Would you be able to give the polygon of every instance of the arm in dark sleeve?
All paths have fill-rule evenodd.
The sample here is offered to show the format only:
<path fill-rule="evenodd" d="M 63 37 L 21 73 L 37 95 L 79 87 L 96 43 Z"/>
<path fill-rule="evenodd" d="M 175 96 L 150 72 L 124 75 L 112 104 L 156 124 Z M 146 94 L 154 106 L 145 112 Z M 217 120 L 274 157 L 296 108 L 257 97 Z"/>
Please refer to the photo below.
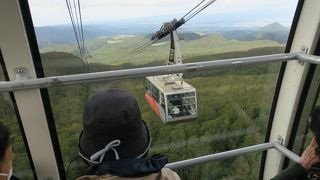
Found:
<path fill-rule="evenodd" d="M 295 164 L 284 170 L 276 176 L 271 179 L 272 180 L 287 180 L 302 179 L 306 179 L 307 177 L 307 172 L 299 163 L 295 163 Z"/>

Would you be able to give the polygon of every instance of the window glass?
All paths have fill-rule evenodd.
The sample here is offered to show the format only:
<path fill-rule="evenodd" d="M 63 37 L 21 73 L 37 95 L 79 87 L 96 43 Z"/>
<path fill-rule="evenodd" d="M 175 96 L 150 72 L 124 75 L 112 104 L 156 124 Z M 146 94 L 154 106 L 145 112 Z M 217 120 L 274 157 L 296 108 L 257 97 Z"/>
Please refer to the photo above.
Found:
<path fill-rule="evenodd" d="M 89 97 L 98 92 L 113 88 L 125 89 L 134 94 L 138 101 L 143 117 L 151 131 L 153 140 L 149 154 L 159 153 L 168 155 L 170 162 L 178 161 L 256 144 L 264 142 L 264 137 L 275 86 L 281 62 L 258 65 L 185 73 L 183 77 L 185 81 L 196 89 L 197 104 L 196 109 L 199 118 L 195 120 L 165 126 L 144 98 L 144 91 L 148 90 L 154 94 L 157 102 L 161 102 L 169 96 L 160 93 L 142 78 L 119 81 L 113 81 L 49 88 L 49 94 L 66 171 L 70 179 L 85 173 L 85 166 L 79 159 L 74 161 L 67 171 L 69 163 L 78 153 L 78 142 L 79 134 L 82 128 L 82 112 L 84 104 Z M 142 50 L 135 51 L 139 46 L 149 42 L 153 33 L 160 29 L 163 23 L 183 16 L 197 4 L 193 1 L 133 1 L 127 2 L 117 1 L 85 1 L 81 4 L 85 49 L 82 58 L 69 18 L 67 7 L 64 1 L 54 1 L 50 2 L 29 0 L 33 21 L 35 25 L 37 39 L 46 76 L 51 76 L 162 65 L 168 64 L 170 44 L 169 38 L 157 42 Z M 287 0 L 272 0 L 256 1 L 240 0 L 238 1 L 218 1 L 207 8 L 178 29 L 178 35 L 184 39 L 179 41 L 184 63 L 222 59 L 274 54 L 284 52 L 297 1 Z M 231 179 L 235 177 L 258 179 L 261 156 L 260 152 L 216 162 L 177 171 L 182 179 L 202 179 L 206 177 L 210 179 Z M 163 104 L 159 107 L 167 107 L 170 114 L 169 98 L 167 104 Z M 189 103 L 195 102 L 192 98 Z M 143 84 L 147 86 L 145 90 Z"/>
<path fill-rule="evenodd" d="M 186 116 L 195 115 L 197 111 L 196 106 L 196 100 L 195 93 L 193 92 L 189 92 L 185 93 L 179 93 L 167 96 L 168 106 L 168 118 L 173 118 L 177 117 Z"/>
<path fill-rule="evenodd" d="M 13 106 L 9 93 L 0 93 L 0 120 L 3 124 L 9 128 L 11 135 L 11 139 L 13 143 L 14 158 L 13 163 L 13 174 L 19 178 L 22 179 L 33 179 L 33 173 L 30 165 L 30 161 L 28 157 L 25 145 L 23 140 L 22 137 L 16 115 Z M 4 81 L 5 79 L 3 73 L 2 68 L 0 68 L 0 81 Z"/>
<path fill-rule="evenodd" d="M 182 160 L 256 144 L 263 143 L 270 108 L 278 72 L 279 63 L 271 64 L 251 67 L 231 69 L 207 71 L 205 74 L 199 73 L 186 74 L 185 80 L 188 84 L 192 84 L 197 90 L 198 118 L 184 123 L 165 125 L 148 104 L 144 98 L 143 79 L 134 79 L 84 85 L 74 85 L 70 86 L 49 88 L 49 93 L 62 152 L 66 169 L 73 158 L 77 156 L 78 150 L 78 142 L 79 134 L 82 129 L 82 112 L 85 101 L 91 96 L 97 92 L 104 91 L 111 88 L 118 88 L 125 89 L 134 94 L 137 99 L 144 119 L 150 129 L 153 141 L 149 155 L 159 153 L 168 155 L 170 162 Z M 257 177 L 260 164 L 261 154 L 247 156 L 246 158 L 240 157 L 230 160 L 226 160 L 230 163 L 221 162 L 219 167 L 228 169 L 232 166 L 240 168 L 237 164 L 241 161 L 248 164 L 246 174 L 237 168 L 237 170 L 241 175 Z M 71 164 L 68 172 L 70 179 L 85 173 L 85 165 L 79 160 Z M 195 172 L 194 176 L 200 176 L 209 172 L 210 168 L 201 169 L 196 166 L 196 170 L 183 170 L 179 171 L 179 175 L 183 178 L 188 178 L 190 172 Z M 221 173 L 215 177 L 228 177 L 231 175 L 225 171 L 226 174 Z M 264 68 L 271 69 L 267 71 L 263 71 Z M 256 69 L 256 73 L 251 71 Z"/>

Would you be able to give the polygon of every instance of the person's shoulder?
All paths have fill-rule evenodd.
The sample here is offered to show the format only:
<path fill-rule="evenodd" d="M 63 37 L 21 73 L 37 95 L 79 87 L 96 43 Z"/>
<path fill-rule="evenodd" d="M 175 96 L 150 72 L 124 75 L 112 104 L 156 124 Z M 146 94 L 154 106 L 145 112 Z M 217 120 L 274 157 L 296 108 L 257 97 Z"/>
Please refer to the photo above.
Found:
<path fill-rule="evenodd" d="M 128 179 L 133 180 L 180 180 L 180 178 L 178 174 L 170 169 L 166 168 L 162 168 L 159 172 L 150 174 L 146 176 L 142 177 L 134 177 L 130 178 L 126 177 L 121 177 L 108 174 L 100 176 L 90 175 L 88 175 L 77 178 L 77 180 L 130 180 Z"/>
<path fill-rule="evenodd" d="M 114 176 L 107 174 L 102 176 L 92 175 L 85 175 L 77 178 L 76 180 L 104 180 L 102 179 L 111 180 L 113 179 L 118 176 Z"/>
<path fill-rule="evenodd" d="M 178 174 L 172 170 L 167 168 L 162 168 L 160 172 L 158 172 L 162 174 L 160 175 L 165 178 L 163 179 L 167 179 L 169 180 L 173 179 L 176 180 L 180 180 L 180 178 Z"/>
<path fill-rule="evenodd" d="M 80 177 L 79 177 L 75 180 L 95 180 L 99 179 L 99 176 L 91 175 L 85 175 Z"/>

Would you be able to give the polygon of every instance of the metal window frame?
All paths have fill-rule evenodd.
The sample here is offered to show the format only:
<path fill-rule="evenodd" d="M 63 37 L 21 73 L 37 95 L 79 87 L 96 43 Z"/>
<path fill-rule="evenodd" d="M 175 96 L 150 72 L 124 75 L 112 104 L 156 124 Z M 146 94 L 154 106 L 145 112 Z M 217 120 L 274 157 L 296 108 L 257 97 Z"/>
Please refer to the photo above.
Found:
<path fill-rule="evenodd" d="M 269 140 L 271 133 L 273 121 L 276 109 L 277 101 L 279 97 L 281 86 L 283 80 L 284 74 L 286 68 L 287 62 L 283 62 L 280 67 L 279 73 L 277 79 L 271 106 L 265 135 L 265 141 L 263 142 L 269 142 Z M 298 0 L 298 1 L 294 15 L 289 34 L 284 53 L 289 53 L 291 49 L 295 33 L 296 33 L 297 25 L 299 21 L 302 9 L 304 2 L 304 0 Z M 259 179 L 263 179 L 265 166 L 267 152 L 263 152 L 260 164 L 259 177 Z"/>
<path fill-rule="evenodd" d="M 55 152 L 50 128 L 47 119 L 48 115 L 45 109 L 42 93 L 40 89 L 30 89 L 23 91 L 15 91 L 12 93 L 16 101 L 16 106 L 19 112 L 22 124 L 28 144 L 34 167 L 36 174 L 36 178 L 41 179 L 64 179 L 64 176 L 60 177 L 59 167 L 58 166 L 57 155 Z M 20 0 L 4 0 L 0 2 L 0 24 L 2 25 L 0 29 L 0 45 L 3 58 L 6 65 L 6 69 L 8 74 L 8 78 L 12 81 L 15 80 L 16 75 L 14 69 L 18 66 L 22 66 L 28 69 L 30 77 L 37 77 L 35 70 L 39 64 L 35 64 L 31 48 L 34 47 L 30 44 L 28 30 L 24 21 L 23 7 L 20 6 Z"/>
<path fill-rule="evenodd" d="M 287 59 L 276 59 L 264 62 L 260 61 L 258 62 L 251 59 L 252 57 L 247 58 L 229 59 L 229 63 L 225 60 L 213 61 L 206 62 L 185 64 L 181 66 L 176 65 L 168 67 L 168 66 L 160 67 L 162 66 L 157 67 L 133 69 L 116 71 L 110 71 L 98 73 L 81 74 L 77 75 L 63 76 L 41 78 L 27 79 L 19 79 L 14 80 L 14 77 L 12 71 L 12 67 L 18 68 L 16 75 L 23 75 L 24 73 L 29 77 L 34 77 L 34 72 L 31 74 L 26 73 L 27 71 L 24 72 L 23 70 L 30 70 L 30 72 L 34 71 L 34 66 L 29 64 L 25 67 L 29 67 L 29 69 L 24 67 L 18 67 L 10 65 L 10 71 L 11 81 L 5 82 L 0 82 L 1 92 L 13 92 L 21 101 L 27 102 L 28 98 L 22 97 L 25 95 L 29 95 L 31 92 L 37 99 L 41 101 L 41 97 L 38 92 L 40 90 L 37 88 L 44 88 L 54 86 L 66 85 L 92 82 L 113 80 L 120 79 L 126 79 L 145 76 L 150 75 L 156 75 L 180 72 L 196 71 L 201 70 L 221 68 L 246 65 L 253 64 L 271 62 L 281 62 L 285 61 L 298 60 L 298 54 L 286 54 L 294 57 Z M 302 60 L 303 56 L 300 60 L 309 62 L 319 64 L 318 58 L 309 58 L 309 55 L 306 59 Z M 241 155 L 240 151 L 235 150 L 229 155 L 222 157 L 232 157 L 232 154 Z M 45 175 L 45 171 L 42 170 L 39 177 L 49 177 Z M 275 145 L 272 147 L 276 149 L 280 152 L 282 148 Z M 243 152 L 245 153 L 254 152 L 250 147 L 246 147 L 250 149 Z M 25 55 L 26 60 L 22 60 L 24 65 L 26 61 L 31 59 Z M 26 45 L 27 48 L 21 48 L 24 53 L 26 49 L 29 50 L 31 48 Z M 50 157 L 52 163 L 56 157 Z M 138 71 L 140 70 L 145 70 L 144 74 Z M 250 58 L 252 61 L 248 62 L 246 61 Z M 59 77 L 63 79 L 63 81 L 59 81 Z M 37 166 L 36 169 L 40 169 L 42 167 Z M 47 128 L 45 124 L 41 126 Z M 34 134 L 29 132 L 28 130 L 27 134 Z M 261 151 L 261 149 L 256 149 L 256 151 Z M 8 51 L 5 51 L 6 56 Z M 29 131 L 32 128 L 28 127 Z M 52 144 L 49 143 L 50 148 Z M 26 122 L 23 123 L 27 126 Z M 22 92 L 19 90 L 25 90 Z M 50 139 L 46 136 L 45 138 Z M 32 97 L 30 95 L 29 99 Z M 28 89 L 28 91 L 24 91 Z"/>
<path fill-rule="evenodd" d="M 294 152 L 298 154 L 302 154 L 304 150 L 306 144 L 310 143 L 306 141 L 306 137 L 309 132 L 308 122 L 306 120 L 314 108 L 319 97 L 320 83 L 320 65 L 311 65 L 306 79 L 305 86 L 301 94 L 301 101 L 298 107 L 295 119 L 293 124 L 291 136 L 288 144 L 287 148 Z M 320 37 L 314 53 L 316 55 L 320 55 Z M 285 168 L 292 163 L 289 159 L 285 159 L 283 168 Z"/>
<path fill-rule="evenodd" d="M 45 75 L 40 54 L 35 31 L 33 24 L 30 10 L 29 6 L 28 1 L 24 0 L 18 0 L 18 5 L 19 5 L 27 38 L 30 49 L 30 53 L 32 57 L 32 61 L 36 77 L 41 78 L 45 76 Z M 40 89 L 40 94 L 45 114 L 48 127 L 51 140 L 53 147 L 54 153 L 59 174 L 59 177 L 62 178 L 66 177 L 63 159 L 59 141 L 57 133 L 56 126 L 49 96 L 48 89 Z"/>
<path fill-rule="evenodd" d="M 307 76 L 311 66 L 307 63 L 301 66 L 300 64 L 291 61 L 287 63 L 283 75 L 281 86 L 277 87 L 279 92 L 278 97 L 274 99 L 274 103 L 275 107 L 273 112 L 271 112 L 272 120 L 272 125 L 268 127 L 269 134 L 267 134 L 268 138 L 266 142 L 274 141 L 279 136 L 283 137 L 283 143 L 286 147 L 294 130 L 292 130 L 296 116 L 299 116 L 299 107 L 303 100 L 303 90 L 308 84 L 306 83 L 310 77 Z M 302 51 L 301 46 L 307 46 L 307 54 L 313 54 L 320 34 L 320 26 L 319 22 L 320 18 L 320 1 L 316 0 L 307 0 L 309 1 L 304 1 L 294 35 L 293 36 L 292 45 L 289 52 L 293 52 Z M 260 179 L 269 179 L 278 173 L 283 168 L 284 156 L 280 153 L 273 150 L 269 150 L 266 155 L 263 176 L 260 176 Z"/>
<path fill-rule="evenodd" d="M 19 127 L 19 132 L 20 130 L 22 141 L 23 139 L 23 144 L 25 148 L 28 159 L 29 164 L 33 175 L 33 178 L 36 180 L 38 179 L 36 173 L 34 163 L 31 154 L 29 146 L 25 132 L 25 130 L 24 130 L 21 118 L 15 98 L 13 92 L 9 92 L 10 99 L 16 116 L 17 123 Z M 5 63 L 2 55 L 1 48 L 0 49 L 0 63 L 4 77 L 5 80 L 9 80 L 9 78 Z"/>

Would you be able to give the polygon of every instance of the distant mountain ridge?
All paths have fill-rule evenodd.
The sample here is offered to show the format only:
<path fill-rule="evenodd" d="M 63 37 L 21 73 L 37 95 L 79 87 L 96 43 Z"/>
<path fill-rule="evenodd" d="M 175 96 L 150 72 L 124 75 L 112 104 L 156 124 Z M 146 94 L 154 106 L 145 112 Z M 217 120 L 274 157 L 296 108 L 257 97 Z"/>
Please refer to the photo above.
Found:
<path fill-rule="evenodd" d="M 149 33 L 155 31 L 157 26 L 153 25 L 133 24 L 127 24 L 123 25 L 119 24 L 115 25 L 109 25 L 102 24 L 98 25 L 86 25 L 83 27 L 84 35 L 85 40 L 98 38 L 102 36 L 112 36 L 125 34 L 132 35 L 140 35 Z M 47 26 L 35 27 L 35 31 L 37 36 L 38 43 L 41 45 L 60 44 L 72 44 L 76 43 L 76 39 L 71 25 L 60 25 L 56 26 Z"/>
<path fill-rule="evenodd" d="M 288 31 L 290 30 L 279 23 L 275 22 L 277 23 L 273 23 L 263 27 L 259 28 L 258 31 L 265 32 L 273 32 L 284 31 Z"/>
<path fill-rule="evenodd" d="M 232 27 L 218 28 L 212 27 L 210 31 L 206 30 L 205 34 L 213 33 L 217 33 L 222 34 L 225 38 L 230 39 L 236 39 L 241 41 L 245 40 L 246 41 L 261 39 L 265 40 L 266 39 L 273 40 L 282 43 L 286 42 L 289 30 L 289 29 L 285 27 L 278 23 L 273 23 L 266 26 L 258 28 L 250 28 L 239 30 L 232 30 Z M 152 33 L 159 29 L 160 25 L 158 24 L 141 23 L 139 24 L 132 23 L 120 24 L 122 23 L 116 24 L 106 24 L 88 25 L 84 26 L 84 37 L 86 40 L 90 39 L 94 39 L 105 36 L 113 36 L 126 34 L 127 35 L 142 35 L 151 36 Z M 40 48 L 49 46 L 55 44 L 75 44 L 76 42 L 74 32 L 71 26 L 63 25 L 57 26 L 49 26 L 35 27 L 38 43 Z M 193 32 L 201 32 L 201 30 L 197 31 L 196 27 L 192 28 L 188 27 L 186 28 L 182 28 L 178 31 L 183 34 L 183 38 L 186 40 L 192 40 L 201 38 L 201 35 Z"/>
<path fill-rule="evenodd" d="M 260 28 L 256 30 L 247 31 L 241 30 L 235 31 L 231 31 L 223 32 L 222 35 L 227 39 L 235 39 L 240 41 L 244 41 L 263 40 L 272 40 L 281 43 L 286 43 L 288 37 L 289 31 L 289 29 L 285 27 L 278 23 L 273 23 L 266 26 Z"/>

